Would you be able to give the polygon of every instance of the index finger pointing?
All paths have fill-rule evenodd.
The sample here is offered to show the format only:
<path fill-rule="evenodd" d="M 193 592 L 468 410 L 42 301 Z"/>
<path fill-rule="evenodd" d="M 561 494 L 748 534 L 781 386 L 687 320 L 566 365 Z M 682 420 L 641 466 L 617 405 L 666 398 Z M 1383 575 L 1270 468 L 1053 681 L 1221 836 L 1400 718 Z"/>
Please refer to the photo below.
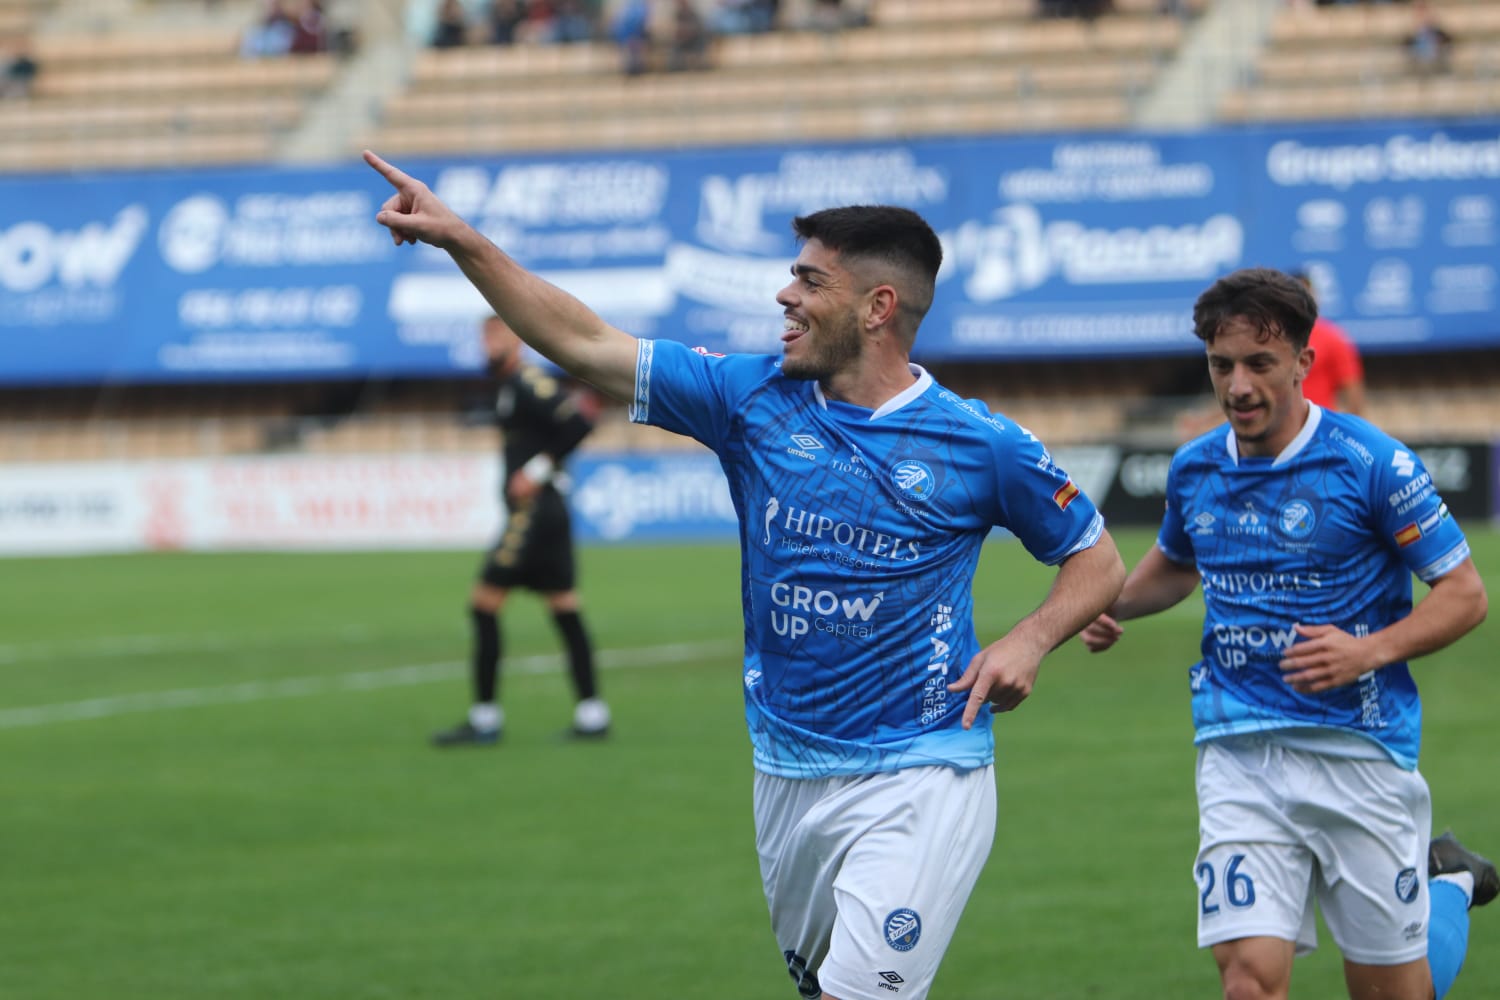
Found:
<path fill-rule="evenodd" d="M 988 679 L 979 678 L 970 693 L 962 718 L 962 727 L 966 730 L 971 728 L 981 708 L 987 699 L 990 684 Z"/>
<path fill-rule="evenodd" d="M 400 188 L 411 182 L 412 178 L 370 150 L 363 150 L 364 161 L 371 166 L 396 187 Z"/>

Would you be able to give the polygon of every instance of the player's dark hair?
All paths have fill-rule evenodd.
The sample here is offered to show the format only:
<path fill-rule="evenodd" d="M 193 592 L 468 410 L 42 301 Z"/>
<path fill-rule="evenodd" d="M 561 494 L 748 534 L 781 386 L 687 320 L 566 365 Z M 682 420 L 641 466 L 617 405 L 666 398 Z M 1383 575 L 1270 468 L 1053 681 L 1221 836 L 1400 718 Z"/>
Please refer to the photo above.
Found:
<path fill-rule="evenodd" d="M 903 305 L 912 311 L 919 323 L 932 304 L 936 279 L 943 257 L 941 241 L 929 224 L 916 211 L 896 206 L 854 205 L 826 209 L 792 219 L 793 230 L 801 242 L 816 240 L 846 259 L 885 264 L 908 278 Z"/>
<path fill-rule="evenodd" d="M 1236 271 L 1218 280 L 1199 296 L 1193 314 L 1195 336 L 1211 345 L 1226 323 L 1233 318 L 1242 318 L 1255 327 L 1263 338 L 1278 336 L 1285 338 L 1297 353 L 1306 348 L 1318 311 L 1316 302 L 1308 288 L 1302 282 L 1283 272 L 1267 268 L 1249 268 Z"/>

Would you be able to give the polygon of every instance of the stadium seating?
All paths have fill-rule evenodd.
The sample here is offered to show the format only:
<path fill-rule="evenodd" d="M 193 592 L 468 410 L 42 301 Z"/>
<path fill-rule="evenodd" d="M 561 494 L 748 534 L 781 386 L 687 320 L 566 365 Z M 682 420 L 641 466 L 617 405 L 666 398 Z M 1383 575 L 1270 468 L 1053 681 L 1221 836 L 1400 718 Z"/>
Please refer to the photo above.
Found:
<path fill-rule="evenodd" d="M 1070 19 L 1036 20 L 1032 0 L 890 0 L 874 5 L 871 25 L 835 32 L 793 31 L 723 37 L 716 43 L 710 72 L 624 76 L 619 51 L 605 42 L 561 46 L 475 47 L 422 52 L 413 68 L 410 86 L 385 104 L 378 129 L 358 142 L 396 153 L 721 144 L 822 138 L 835 139 L 1118 126 L 1129 121 L 1133 99 L 1149 88 L 1160 65 L 1182 40 L 1182 23 L 1137 0 L 1122 4 L 1123 13 L 1092 24 Z"/>
<path fill-rule="evenodd" d="M 70 30 L 37 33 L 31 46 L 40 68 L 30 99 L 0 104 L 0 127 L 7 139 L 0 147 L 0 171 L 38 171 L 253 162 L 273 159 L 276 139 L 298 123 L 311 98 L 332 83 L 338 69 L 335 57 L 325 54 L 255 60 L 239 56 L 240 28 L 232 24 L 178 28 L 130 27 L 108 31 Z"/>
<path fill-rule="evenodd" d="M 1274 121 L 1492 113 L 1500 108 L 1500 3 L 1495 0 L 1451 0 L 1434 8 L 1454 40 L 1447 71 L 1416 72 L 1403 43 L 1413 24 L 1412 10 L 1406 5 L 1354 5 L 1290 7 L 1277 14 L 1267 44 L 1243 85 L 1228 93 L 1219 110 L 1224 121 Z"/>
<path fill-rule="evenodd" d="M 872 23 L 834 33 L 791 30 L 718 39 L 711 71 L 623 76 L 618 51 L 609 42 L 413 51 L 407 83 L 379 106 L 377 122 L 357 140 L 391 155 L 775 142 L 1129 126 L 1135 106 L 1182 44 L 1187 27 L 1153 0 L 1115 0 L 1115 13 L 1094 23 L 1035 18 L 1036 0 L 871 0 Z M 247 61 L 239 56 L 240 28 L 223 18 L 165 29 L 135 20 L 108 31 L 49 17 L 61 7 L 88 8 L 83 0 L 0 0 L 0 32 L 37 29 L 33 49 L 42 67 L 32 99 L 0 103 L 0 172 L 274 161 L 279 140 L 304 120 L 310 105 L 337 84 L 346 65 L 329 55 Z M 455 418 L 474 384 L 461 380 L 347 395 L 348 386 L 100 387 L 0 393 L 0 462 L 250 453 L 295 448 L 322 453 L 490 450 L 493 431 Z M 1500 0 L 1444 0 L 1439 14 L 1456 39 L 1448 74 L 1413 76 L 1401 41 L 1412 22 L 1406 5 L 1302 7 L 1281 12 L 1244 82 L 1219 107 L 1225 121 L 1472 113 L 1500 109 Z M 1148 401 L 1175 390 L 1140 366 L 1100 362 L 938 366 L 939 377 L 966 396 L 981 398 L 1058 446 L 1165 433 Z M 1490 352 L 1465 352 L 1452 358 L 1368 359 L 1371 416 L 1400 437 L 1489 438 L 1500 425 L 1500 369 Z M 688 446 L 678 437 L 627 423 L 622 410 L 609 409 L 588 447 L 622 449 Z M 254 11 L 248 0 L 224 0 L 222 10 Z"/>
<path fill-rule="evenodd" d="M 29 33 L 53 7 L 57 0 L 0 0 L 0 37 L 11 35 L 23 35 Z"/>

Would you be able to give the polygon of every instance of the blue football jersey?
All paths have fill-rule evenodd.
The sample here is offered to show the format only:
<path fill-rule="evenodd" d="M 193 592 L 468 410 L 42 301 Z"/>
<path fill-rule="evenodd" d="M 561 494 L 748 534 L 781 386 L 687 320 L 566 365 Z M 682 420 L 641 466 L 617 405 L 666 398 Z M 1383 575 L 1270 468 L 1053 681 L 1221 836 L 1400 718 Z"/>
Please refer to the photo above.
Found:
<path fill-rule="evenodd" d="M 917 383 L 875 411 L 826 399 L 815 381 L 787 379 L 774 356 L 711 356 L 670 341 L 641 341 L 631 419 L 692 436 L 718 453 L 741 524 L 746 714 L 757 769 L 787 778 L 870 773 L 934 763 L 968 770 L 993 761 L 993 742 L 988 705 L 968 732 L 960 724 L 968 694 L 947 692 L 980 648 L 973 627 L 971 585 L 983 542 L 993 525 L 1010 529 L 1036 559 L 1052 565 L 1099 540 L 1104 522 L 1094 507 L 1028 431 L 946 390 L 919 368 Z"/>
<path fill-rule="evenodd" d="M 1421 705 L 1406 662 L 1392 663 L 1363 675 L 1356 684 L 1318 694 L 1300 694 L 1284 681 L 1278 662 L 1297 638 L 1292 626 L 1332 624 L 1354 635 L 1372 634 L 1410 614 L 1413 598 L 1412 573 L 1430 583 L 1468 559 L 1470 548 L 1420 461 L 1408 448 L 1362 419 L 1313 406 L 1301 432 L 1276 459 L 1239 458 L 1233 432 L 1221 427 L 1178 450 L 1169 471 L 1167 509 L 1157 543 L 1169 560 L 1198 568 L 1206 610 L 1199 663 L 1191 669 L 1192 707 L 1197 743 L 1230 734 L 1314 727 L 1356 734 L 1374 741 L 1401 767 L 1415 769 L 1420 745 Z"/>

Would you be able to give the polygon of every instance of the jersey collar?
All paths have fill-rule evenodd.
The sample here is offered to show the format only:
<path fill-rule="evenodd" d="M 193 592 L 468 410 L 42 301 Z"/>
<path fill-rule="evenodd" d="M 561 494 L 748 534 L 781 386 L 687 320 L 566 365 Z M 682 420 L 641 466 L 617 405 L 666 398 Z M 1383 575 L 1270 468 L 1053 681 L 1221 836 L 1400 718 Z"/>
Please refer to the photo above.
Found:
<path fill-rule="evenodd" d="M 920 366 L 909 362 L 907 367 L 917 379 L 913 384 L 884 403 L 878 408 L 872 411 L 869 420 L 873 421 L 900 409 L 923 394 L 934 382 L 930 373 Z M 825 411 L 828 407 L 828 402 L 822 390 L 820 382 L 814 381 L 812 385 L 816 400 Z"/>
<path fill-rule="evenodd" d="M 1323 411 L 1317 404 L 1308 401 L 1309 410 L 1307 419 L 1298 434 L 1276 457 L 1272 464 L 1273 468 L 1288 463 L 1300 453 L 1311 439 L 1320 423 Z M 1240 465 L 1237 443 L 1232 426 L 1227 431 L 1225 443 L 1230 461 L 1236 466 Z"/>

